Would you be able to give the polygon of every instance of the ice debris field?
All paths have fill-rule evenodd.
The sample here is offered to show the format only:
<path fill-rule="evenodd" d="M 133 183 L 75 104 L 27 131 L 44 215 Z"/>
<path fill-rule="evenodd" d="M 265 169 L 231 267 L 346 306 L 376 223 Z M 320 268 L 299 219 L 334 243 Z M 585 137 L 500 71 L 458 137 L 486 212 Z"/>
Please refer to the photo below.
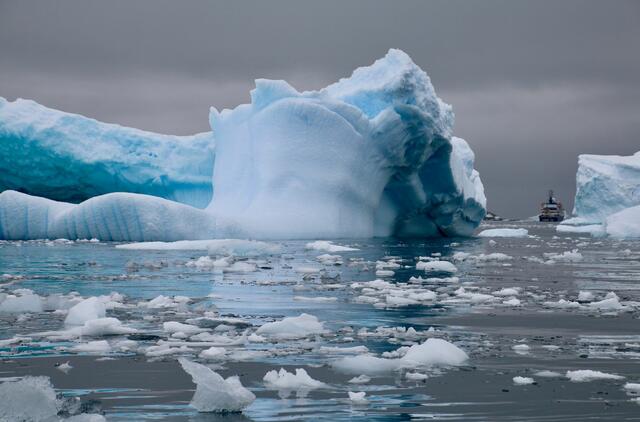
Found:
<path fill-rule="evenodd" d="M 240 412 L 251 420 L 394 420 L 411 416 L 466 420 L 471 414 L 480 420 L 560 420 L 570 414 L 574 419 L 624 420 L 638 413 L 640 341 L 637 328 L 640 306 L 638 241 L 591 237 L 584 234 L 556 235 L 552 225 L 522 221 L 483 224 L 484 237 L 419 241 L 385 239 L 286 241 L 217 240 L 143 243 L 108 243 L 97 241 L 0 241 L 0 363 L 0 403 L 15 402 L 13 406 L 0 406 L 0 419 L 68 420 L 188 420 L 200 413 Z M 21 400 L 37 402 L 39 406 L 23 406 Z"/>

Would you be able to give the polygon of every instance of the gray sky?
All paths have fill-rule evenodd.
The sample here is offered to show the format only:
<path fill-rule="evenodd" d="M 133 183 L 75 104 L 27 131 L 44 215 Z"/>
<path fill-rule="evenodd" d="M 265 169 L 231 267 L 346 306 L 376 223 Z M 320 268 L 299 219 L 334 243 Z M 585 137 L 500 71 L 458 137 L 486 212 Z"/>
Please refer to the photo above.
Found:
<path fill-rule="evenodd" d="M 382 56 L 391 47 L 403 49 L 430 75 L 439 95 L 453 106 L 456 116 L 456 134 L 468 140 L 474 150 L 491 210 L 510 217 L 534 215 L 548 188 L 554 188 L 561 199 L 572 206 L 578 153 L 630 154 L 640 149 L 640 1 L 454 1 L 302 1 L 190 1 L 142 0 L 106 1 L 84 0 L 62 1 L 0 0 L 0 96 L 31 98 L 47 106 L 129 126 L 166 133 L 187 134 L 208 130 L 208 106 L 231 107 L 247 102 L 255 77 L 286 79 L 299 90 L 319 88 Z"/>

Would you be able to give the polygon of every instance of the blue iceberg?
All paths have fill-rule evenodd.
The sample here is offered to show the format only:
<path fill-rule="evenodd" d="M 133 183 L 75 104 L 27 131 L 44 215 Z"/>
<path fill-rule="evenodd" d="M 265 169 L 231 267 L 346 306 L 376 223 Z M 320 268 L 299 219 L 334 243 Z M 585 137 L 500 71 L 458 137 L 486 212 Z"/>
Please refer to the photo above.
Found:
<path fill-rule="evenodd" d="M 190 136 L 175 136 L 159 134 L 102 122 L 82 116 L 51 109 L 29 100 L 19 99 L 11 103 L 0 96 L 0 191 L 11 189 L 60 201 L 77 202 L 110 192 L 129 192 L 153 195 L 203 208 L 208 205 L 212 197 L 211 175 L 213 170 L 214 150 L 213 138 L 211 132 Z"/>
<path fill-rule="evenodd" d="M 153 178 L 127 177 L 135 181 L 124 193 L 97 196 L 78 205 L 62 203 L 9 191 L 0 194 L 0 239 L 50 238 L 55 237 L 134 241 L 218 238 L 222 237 L 289 238 L 400 236 L 469 236 L 485 216 L 486 201 L 480 177 L 474 169 L 474 154 L 464 140 L 454 137 L 452 108 L 438 98 L 428 76 L 401 50 L 391 50 L 373 65 L 355 70 L 351 76 L 318 91 L 299 92 L 284 81 L 257 79 L 250 103 L 225 111 L 210 110 L 211 133 L 184 139 L 159 135 L 127 139 L 128 129 L 117 127 L 117 142 L 104 130 L 100 141 L 86 147 L 89 152 L 99 144 L 102 156 L 109 157 L 112 148 L 118 149 L 118 168 L 129 152 L 142 157 L 119 168 L 137 176 L 152 168 Z M 56 146 L 25 126 L 31 146 L 23 164 L 12 166 L 18 186 L 38 178 L 41 171 L 37 161 L 47 160 Z M 83 131 L 84 118 L 74 115 L 60 136 Z M 93 168 L 79 169 L 69 181 L 64 173 L 61 183 L 75 184 Z M 163 175 L 167 176 L 164 190 L 146 189 Z M 2 160 L 11 161 L 11 149 L 0 146 Z M 94 185 L 112 191 L 114 178 Z M 204 209 L 195 208 L 203 206 L 207 187 L 214 194 Z M 82 163 L 88 153 L 76 153 L 70 160 Z M 215 165 L 205 154 L 197 155 L 198 148 L 215 156 Z M 109 162 L 97 155 L 94 169 Z M 146 150 L 154 151 L 153 160 L 143 156 Z M 204 184 L 202 177 L 208 171 L 212 174 Z M 164 147 L 157 154 L 159 139 Z M 55 166 L 56 154 L 48 165 Z M 16 148 L 21 141 L 11 140 Z M 117 170 L 112 173 L 117 178 L 121 173 Z"/>

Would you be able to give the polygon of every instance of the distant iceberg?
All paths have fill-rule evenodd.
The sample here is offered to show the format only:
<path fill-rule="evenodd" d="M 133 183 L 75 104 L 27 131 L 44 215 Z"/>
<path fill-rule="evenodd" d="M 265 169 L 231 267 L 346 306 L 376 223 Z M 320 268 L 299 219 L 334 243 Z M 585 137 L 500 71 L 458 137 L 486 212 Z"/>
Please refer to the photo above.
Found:
<path fill-rule="evenodd" d="M 576 180 L 577 188 L 573 213 L 575 217 L 565 221 L 558 229 L 565 232 L 577 231 L 582 232 L 590 232 L 597 235 L 606 234 L 616 237 L 640 237 L 640 151 L 630 156 L 598 155 L 580 155 Z"/>
<path fill-rule="evenodd" d="M 80 193 L 83 177 L 93 181 L 96 187 L 111 191 L 123 173 L 135 182 L 120 190 L 133 192 L 94 197 L 77 206 L 7 191 L 0 195 L 0 238 L 12 239 L 97 237 L 102 240 L 151 241 L 233 237 L 254 238 L 290 238 L 398 236 L 469 236 L 485 216 L 486 202 L 479 174 L 474 169 L 474 154 L 465 141 L 452 136 L 453 116 L 450 106 L 438 99 L 428 76 L 401 50 L 392 50 L 371 66 L 357 69 L 351 76 L 318 91 L 299 92 L 284 81 L 257 80 L 250 103 L 220 112 L 211 108 L 210 121 L 213 133 L 182 139 L 102 124 L 93 120 L 50 110 L 29 101 L 32 122 L 46 121 L 51 112 L 61 121 L 50 139 L 47 132 L 30 131 L 28 122 L 22 126 L 23 139 L 0 136 L 0 160 L 11 162 L 12 148 L 30 147 L 12 167 L 16 186 L 28 185 L 30 181 L 50 178 Z M 87 125 L 100 133 L 99 141 L 82 143 L 77 152 L 72 147 L 86 137 Z M 70 168 L 42 177 L 43 169 L 55 169 L 57 163 Z M 114 171 L 105 178 L 92 178 L 106 166 Z M 0 112 L 0 128 L 12 126 L 5 116 Z M 61 159 L 58 150 L 71 149 L 71 158 Z M 213 199 L 204 205 L 207 189 L 213 192 Z M 63 138 L 62 148 L 53 140 Z M 144 193 L 164 198 L 155 198 L 134 193 Z M 214 175 L 205 182 L 207 170 Z M 90 167 L 84 164 L 93 156 Z"/>

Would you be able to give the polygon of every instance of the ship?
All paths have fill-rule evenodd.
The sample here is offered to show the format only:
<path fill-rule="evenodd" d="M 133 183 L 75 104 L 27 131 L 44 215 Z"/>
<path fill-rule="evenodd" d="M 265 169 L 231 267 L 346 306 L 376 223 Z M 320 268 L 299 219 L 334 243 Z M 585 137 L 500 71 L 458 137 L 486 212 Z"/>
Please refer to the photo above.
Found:
<path fill-rule="evenodd" d="M 557 200 L 554 196 L 553 190 L 550 190 L 547 201 L 542 203 L 540 207 L 539 222 L 560 222 L 564 220 L 565 215 L 562 203 Z"/>

